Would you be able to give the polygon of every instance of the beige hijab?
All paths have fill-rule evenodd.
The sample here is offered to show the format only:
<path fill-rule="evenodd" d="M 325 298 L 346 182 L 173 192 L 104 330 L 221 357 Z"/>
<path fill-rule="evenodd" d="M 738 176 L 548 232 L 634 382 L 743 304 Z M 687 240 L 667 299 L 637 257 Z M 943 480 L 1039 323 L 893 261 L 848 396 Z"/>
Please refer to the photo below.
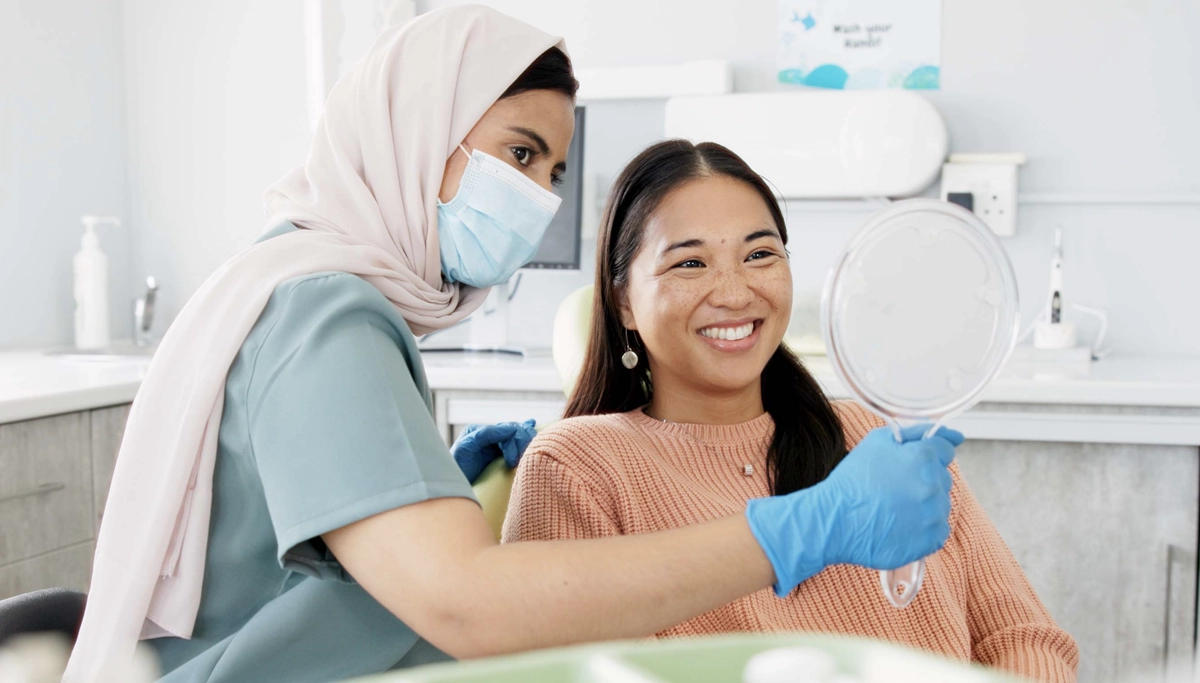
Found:
<path fill-rule="evenodd" d="M 447 284 L 442 280 L 437 235 L 437 197 L 447 159 L 485 112 L 536 57 L 562 41 L 498 12 L 481 6 L 458 6 L 427 14 L 383 33 L 365 57 L 333 87 L 304 166 L 294 169 L 265 193 L 268 228 L 288 219 L 304 229 L 259 243 L 227 262 L 206 281 L 179 314 L 160 345 L 133 404 L 122 443 L 99 536 L 86 612 L 64 681 L 92 681 L 119 670 L 130 659 L 139 638 L 167 636 L 190 638 L 200 603 L 212 498 L 212 482 L 226 376 L 239 350 L 276 287 L 288 279 L 316 272 L 339 271 L 360 275 L 387 297 L 418 335 L 461 321 L 481 304 L 487 291 Z"/>

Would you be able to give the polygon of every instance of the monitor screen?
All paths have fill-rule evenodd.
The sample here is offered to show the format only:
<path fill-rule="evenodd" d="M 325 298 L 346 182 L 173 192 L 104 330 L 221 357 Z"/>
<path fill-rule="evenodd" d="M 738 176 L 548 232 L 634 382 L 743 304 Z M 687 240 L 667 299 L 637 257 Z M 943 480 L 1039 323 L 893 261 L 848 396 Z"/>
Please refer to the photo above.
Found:
<path fill-rule="evenodd" d="M 583 147 L 585 116 L 585 107 L 577 106 L 575 110 L 575 126 L 574 135 L 568 151 L 566 169 L 562 176 L 562 184 L 554 188 L 554 192 L 563 199 L 533 261 L 525 267 L 530 268 L 576 270 L 580 268 L 583 178 Z"/>

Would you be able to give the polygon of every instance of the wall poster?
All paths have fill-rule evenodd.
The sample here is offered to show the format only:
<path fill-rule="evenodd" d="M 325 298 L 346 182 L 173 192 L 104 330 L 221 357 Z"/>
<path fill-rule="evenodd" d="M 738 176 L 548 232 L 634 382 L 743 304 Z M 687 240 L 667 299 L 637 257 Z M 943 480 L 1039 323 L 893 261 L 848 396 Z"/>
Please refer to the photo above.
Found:
<path fill-rule="evenodd" d="M 886 88 L 939 89 L 941 46 L 941 0 L 779 0 L 778 82 L 837 89 L 882 89 Z"/>

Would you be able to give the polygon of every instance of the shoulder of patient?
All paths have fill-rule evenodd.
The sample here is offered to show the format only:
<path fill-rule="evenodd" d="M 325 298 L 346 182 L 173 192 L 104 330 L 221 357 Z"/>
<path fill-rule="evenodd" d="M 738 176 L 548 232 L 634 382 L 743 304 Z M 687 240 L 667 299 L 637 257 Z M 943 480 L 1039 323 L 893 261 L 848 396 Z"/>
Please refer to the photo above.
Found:
<path fill-rule="evenodd" d="M 627 418 L 618 412 L 614 414 L 581 416 L 560 420 L 541 429 L 529 448 L 527 453 L 545 455 L 568 467 L 602 464 L 608 467 L 615 465 L 625 454 L 636 454 L 638 448 L 635 435 Z"/>

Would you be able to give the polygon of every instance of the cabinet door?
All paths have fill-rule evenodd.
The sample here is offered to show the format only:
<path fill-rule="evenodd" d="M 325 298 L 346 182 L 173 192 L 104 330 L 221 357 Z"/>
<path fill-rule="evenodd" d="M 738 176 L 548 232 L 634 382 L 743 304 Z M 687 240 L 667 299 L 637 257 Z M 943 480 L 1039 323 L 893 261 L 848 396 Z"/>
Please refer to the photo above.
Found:
<path fill-rule="evenodd" d="M 1166 672 L 1185 670 L 1193 650 L 1200 453 L 1191 447 L 977 441 L 962 446 L 958 459 L 961 471 L 1059 625 L 1074 636 L 1080 648 L 1079 682 L 1087 683 L 1129 680 L 1157 681 Z"/>
<path fill-rule="evenodd" d="M 94 523 L 97 534 L 103 514 L 103 511 L 114 469 L 117 455 L 123 435 L 130 408 L 129 404 L 106 408 L 91 411 L 91 440 L 92 482 L 95 507 Z"/>
<path fill-rule="evenodd" d="M 0 599 L 42 589 L 59 587 L 87 592 L 93 553 L 93 542 L 87 541 L 1 567 L 0 568 Z"/>
<path fill-rule="evenodd" d="M 0 425 L 0 567 L 90 540 L 93 536 L 89 417 L 86 412 Z"/>
<path fill-rule="evenodd" d="M 488 424 L 507 421 L 521 422 L 531 418 L 536 420 L 539 429 L 561 419 L 566 399 L 562 392 L 512 392 L 456 390 L 441 390 L 434 393 L 434 417 L 440 431 L 449 445 L 456 439 L 462 427 L 472 423 Z"/>

